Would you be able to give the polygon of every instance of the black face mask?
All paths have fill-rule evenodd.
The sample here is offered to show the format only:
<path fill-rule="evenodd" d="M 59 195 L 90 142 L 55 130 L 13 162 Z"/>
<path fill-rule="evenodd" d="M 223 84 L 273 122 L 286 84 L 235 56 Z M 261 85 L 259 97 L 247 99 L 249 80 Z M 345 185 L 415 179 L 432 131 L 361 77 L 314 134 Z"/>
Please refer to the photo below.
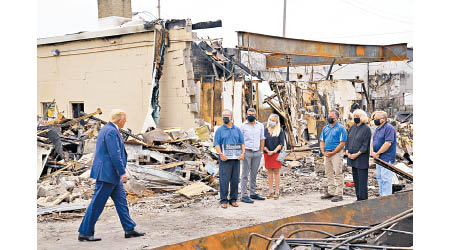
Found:
<path fill-rule="evenodd" d="M 256 119 L 256 117 L 252 115 L 248 115 L 250 116 L 247 116 L 247 120 L 250 122 L 254 122 Z"/>
<path fill-rule="evenodd" d="M 224 123 L 227 124 L 230 122 L 230 118 L 228 117 L 224 117 L 222 118 Z"/>
<path fill-rule="evenodd" d="M 375 125 L 379 126 L 381 124 L 380 119 L 375 119 L 374 122 Z"/>
<path fill-rule="evenodd" d="M 360 118 L 356 117 L 355 119 L 354 117 L 354 122 L 357 124 L 361 123 L 360 122 Z"/>
<path fill-rule="evenodd" d="M 334 122 L 334 118 L 329 118 L 331 117 L 327 118 L 329 124 L 333 124 Z"/>

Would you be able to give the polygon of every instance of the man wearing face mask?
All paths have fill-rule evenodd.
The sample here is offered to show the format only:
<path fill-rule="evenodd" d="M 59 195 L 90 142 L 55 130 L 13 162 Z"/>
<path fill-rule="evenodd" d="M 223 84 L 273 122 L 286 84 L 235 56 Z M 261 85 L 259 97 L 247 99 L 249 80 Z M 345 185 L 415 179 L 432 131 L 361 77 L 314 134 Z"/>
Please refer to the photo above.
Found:
<path fill-rule="evenodd" d="M 387 123 L 387 113 L 383 111 L 376 111 L 374 115 L 374 123 L 377 127 L 375 130 L 373 137 L 373 141 L 371 149 L 371 157 L 378 158 L 391 164 L 393 164 L 395 160 L 396 154 L 396 141 L 397 141 L 395 128 L 391 124 Z M 382 167 L 377 164 L 376 166 L 377 174 L 377 178 L 379 186 L 379 192 L 380 196 L 384 196 L 392 194 L 392 178 L 393 173 L 389 170 Z"/>
<path fill-rule="evenodd" d="M 264 127 L 262 123 L 256 121 L 256 110 L 253 108 L 249 108 L 247 111 L 247 120 L 241 125 L 240 129 L 243 135 L 245 144 L 245 151 L 246 151 L 243 164 L 241 180 L 241 194 L 242 198 L 241 201 L 247 203 L 254 203 L 253 199 L 254 200 L 265 200 L 265 198 L 259 196 L 256 192 L 256 178 L 260 164 L 264 148 Z M 250 199 L 248 196 L 248 191 L 247 187 L 248 179 L 250 173 Z"/>
<path fill-rule="evenodd" d="M 324 157 L 325 172 L 327 179 L 327 189 L 325 193 L 320 199 L 331 199 L 332 202 L 343 201 L 343 190 L 344 180 L 342 170 L 343 149 L 347 140 L 347 132 L 344 126 L 337 121 L 339 117 L 339 112 L 336 110 L 331 110 L 329 113 L 327 118 L 329 125 L 324 127 L 320 136 L 320 148 Z"/>
<path fill-rule="evenodd" d="M 233 124 L 232 113 L 229 109 L 224 109 L 222 113 L 223 125 L 216 130 L 214 137 L 214 142 L 213 144 L 220 157 L 219 160 L 219 174 L 220 196 L 220 203 L 222 208 L 227 208 L 228 202 L 234 207 L 238 207 L 237 202 L 239 181 L 240 161 L 244 159 L 245 153 L 244 138 L 239 128 Z M 229 198 L 227 197 L 229 192 Z"/>

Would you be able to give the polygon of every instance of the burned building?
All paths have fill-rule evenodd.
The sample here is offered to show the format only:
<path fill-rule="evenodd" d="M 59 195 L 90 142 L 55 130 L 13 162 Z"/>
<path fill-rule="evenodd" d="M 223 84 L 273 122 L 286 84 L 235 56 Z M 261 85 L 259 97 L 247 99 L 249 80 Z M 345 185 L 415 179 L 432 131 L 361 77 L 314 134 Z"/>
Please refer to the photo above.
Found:
<path fill-rule="evenodd" d="M 111 29 L 40 39 L 37 46 L 37 80 L 38 84 L 37 112 L 41 114 L 48 110 L 48 104 L 55 100 L 60 112 L 64 112 L 65 117 L 74 118 L 78 110 L 90 112 L 100 106 L 104 110 L 104 114 L 100 117 L 107 120 L 107 116 L 112 108 L 122 108 L 128 112 L 128 127 L 135 131 L 141 131 L 144 123 L 152 97 L 152 75 L 154 61 L 155 27 L 156 23 L 152 24 L 142 22 L 136 25 L 124 25 Z M 159 104 L 163 111 L 160 115 L 160 127 L 175 127 L 189 128 L 195 126 L 195 119 L 199 117 L 199 89 L 194 80 L 194 75 L 190 58 L 190 47 L 193 39 L 192 26 L 189 20 L 166 21 L 167 31 L 170 43 L 165 52 L 164 61 L 164 68 L 159 85 Z"/>

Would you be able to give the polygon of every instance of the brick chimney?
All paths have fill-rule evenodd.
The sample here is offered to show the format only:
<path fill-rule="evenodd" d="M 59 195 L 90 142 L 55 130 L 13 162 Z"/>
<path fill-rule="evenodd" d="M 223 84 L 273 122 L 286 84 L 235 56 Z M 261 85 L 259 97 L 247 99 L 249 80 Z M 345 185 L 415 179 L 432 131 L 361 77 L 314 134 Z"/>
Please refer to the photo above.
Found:
<path fill-rule="evenodd" d="M 98 4 L 98 17 L 99 19 L 112 16 L 122 17 L 127 18 L 131 18 L 132 16 L 131 4 L 131 0 L 97 0 Z"/>

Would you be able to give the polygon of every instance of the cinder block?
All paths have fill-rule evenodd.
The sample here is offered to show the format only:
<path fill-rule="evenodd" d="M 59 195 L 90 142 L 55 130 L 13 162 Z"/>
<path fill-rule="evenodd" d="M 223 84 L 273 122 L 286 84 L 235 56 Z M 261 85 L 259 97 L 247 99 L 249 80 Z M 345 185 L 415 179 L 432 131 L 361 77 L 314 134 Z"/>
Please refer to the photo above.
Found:
<path fill-rule="evenodd" d="M 198 113 L 199 111 L 199 107 L 197 103 L 189 103 L 188 106 L 188 110 L 191 112 Z"/>
<path fill-rule="evenodd" d="M 188 86 L 186 89 L 186 91 L 187 95 L 192 96 L 194 96 L 196 93 L 196 86 L 192 84 L 193 85 Z"/>

